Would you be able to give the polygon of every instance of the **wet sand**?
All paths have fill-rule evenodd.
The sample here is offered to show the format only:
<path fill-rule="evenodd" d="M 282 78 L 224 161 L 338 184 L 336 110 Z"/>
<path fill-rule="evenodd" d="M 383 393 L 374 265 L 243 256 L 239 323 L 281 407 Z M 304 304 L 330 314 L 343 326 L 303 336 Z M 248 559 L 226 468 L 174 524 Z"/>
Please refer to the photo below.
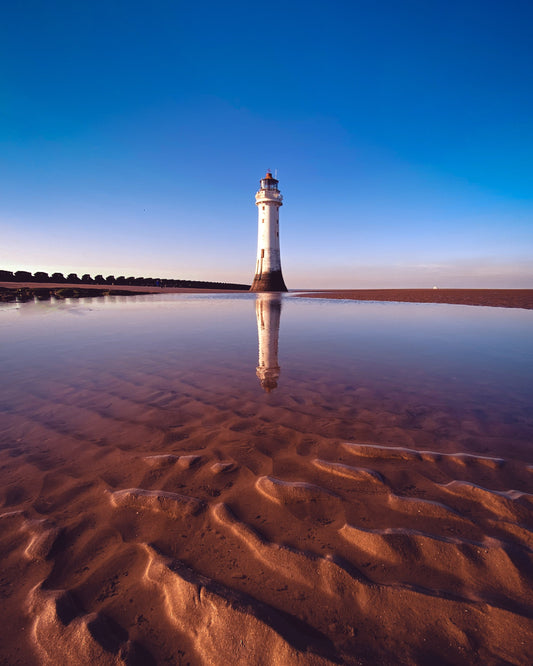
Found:
<path fill-rule="evenodd" d="M 402 395 L 387 399 L 364 388 L 332 394 L 319 371 L 315 382 L 297 390 L 286 377 L 283 400 L 274 393 L 261 402 L 248 391 L 220 390 L 234 379 L 221 368 L 213 368 L 212 385 L 200 384 L 193 367 L 178 374 L 147 357 L 127 368 L 115 366 L 35 381 L 29 370 L 24 395 L 3 392 L 0 432 L 0 556 L 2 562 L 0 620 L 4 635 L 0 647 L 0 662 L 12 664 L 430 664 L 528 664 L 533 644 L 533 499 L 529 425 L 466 413 L 455 417 L 423 405 L 402 404 Z"/>
<path fill-rule="evenodd" d="M 307 290 L 296 293 L 297 296 L 316 298 L 395 302 L 434 303 L 438 303 L 516 308 L 533 309 L 533 289 L 357 289 L 355 290 Z"/>
<path fill-rule="evenodd" d="M 417 449 L 342 440 L 345 423 L 318 408 L 319 389 L 302 403 L 265 409 L 258 415 L 240 399 L 219 404 L 195 389 L 193 376 L 181 383 L 141 373 L 122 378 L 109 375 L 85 390 L 49 383 L 30 391 L 25 405 L 11 404 L 1 433 L 12 438 L 10 447 L 1 451 L 2 503 L 0 547 L 2 570 L 0 623 L 9 629 L 0 648 L 6 663 L 88 664 L 99 663 L 326 664 L 527 663 L 531 653 L 533 532 L 531 483 L 533 467 L 500 455 L 464 453 L 460 445 L 446 453 L 425 450 L 424 441 L 432 438 L 416 427 L 398 429 Z M 394 415 L 372 408 L 375 421 L 390 421 Z M 311 420 L 328 424 L 310 433 L 305 427 Z"/>
<path fill-rule="evenodd" d="M 291 290 L 293 296 L 312 298 L 339 299 L 392 302 L 438 303 L 516 308 L 533 309 L 533 289 L 374 289 L 335 289 L 333 290 Z M 0 282 L 0 288 L 15 289 L 25 288 L 42 289 L 72 289 L 79 288 L 90 290 L 115 289 L 126 292 L 153 294 L 167 293 L 247 293 L 242 291 L 218 289 L 208 289 L 165 287 L 150 287 L 119 285 L 112 286 L 108 285 L 51 283 L 9 282 Z"/>
<path fill-rule="evenodd" d="M 96 291 L 107 290 L 114 290 L 126 292 L 151 294 L 168 293 L 243 293 L 243 290 L 211 289 L 173 287 L 158 287 L 140 286 L 96 284 L 70 283 L 51 283 L 21 282 L 0 282 L 0 288 L 11 289 L 58 289 L 79 289 Z"/>

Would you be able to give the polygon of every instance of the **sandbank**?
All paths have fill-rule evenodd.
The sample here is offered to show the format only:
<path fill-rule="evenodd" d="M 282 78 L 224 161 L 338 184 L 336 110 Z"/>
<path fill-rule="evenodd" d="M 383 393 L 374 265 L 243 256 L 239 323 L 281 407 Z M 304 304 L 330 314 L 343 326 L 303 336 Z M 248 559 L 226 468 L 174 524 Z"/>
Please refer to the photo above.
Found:
<path fill-rule="evenodd" d="M 336 299 L 372 301 L 457 304 L 465 305 L 533 309 L 533 289 L 344 289 L 332 290 L 301 290 L 294 294 L 297 296 L 311 298 Z"/>

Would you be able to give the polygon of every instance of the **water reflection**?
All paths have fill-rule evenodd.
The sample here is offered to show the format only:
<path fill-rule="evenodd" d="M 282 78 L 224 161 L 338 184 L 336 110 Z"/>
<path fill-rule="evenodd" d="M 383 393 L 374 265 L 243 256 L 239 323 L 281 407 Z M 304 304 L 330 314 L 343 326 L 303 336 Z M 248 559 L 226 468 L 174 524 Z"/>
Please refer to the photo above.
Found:
<path fill-rule="evenodd" d="M 256 299 L 256 313 L 258 333 L 258 364 L 256 373 L 264 390 L 268 393 L 277 388 L 280 371 L 278 360 L 278 346 L 281 306 L 282 296 L 278 293 L 258 293 Z"/>

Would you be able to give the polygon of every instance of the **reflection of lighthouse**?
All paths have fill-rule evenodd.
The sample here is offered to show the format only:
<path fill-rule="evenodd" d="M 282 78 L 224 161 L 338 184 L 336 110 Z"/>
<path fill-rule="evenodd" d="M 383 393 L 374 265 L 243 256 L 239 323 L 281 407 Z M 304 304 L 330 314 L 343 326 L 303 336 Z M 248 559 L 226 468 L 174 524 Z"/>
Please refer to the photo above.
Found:
<path fill-rule="evenodd" d="M 278 345 L 281 305 L 281 295 L 274 293 L 257 294 L 256 301 L 256 312 L 258 332 L 258 342 L 259 346 L 257 374 L 262 386 L 266 392 L 270 392 L 277 387 L 280 370 L 278 363 Z"/>
<path fill-rule="evenodd" d="M 255 276 L 250 291 L 255 292 L 287 292 L 281 269 L 279 233 L 279 209 L 282 205 L 283 198 L 278 188 L 278 180 L 273 177 L 269 170 L 266 175 L 260 182 L 260 188 L 256 195 L 256 204 L 258 208 L 258 239 L 256 269 Z"/>

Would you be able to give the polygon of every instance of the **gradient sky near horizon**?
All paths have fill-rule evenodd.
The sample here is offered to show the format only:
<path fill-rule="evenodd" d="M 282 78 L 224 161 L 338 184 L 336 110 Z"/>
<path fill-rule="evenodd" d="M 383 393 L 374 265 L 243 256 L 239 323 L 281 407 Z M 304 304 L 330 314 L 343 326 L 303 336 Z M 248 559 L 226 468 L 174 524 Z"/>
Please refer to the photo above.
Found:
<path fill-rule="evenodd" d="M 399 0 L 262 3 L 95 1 L 83 3 L 23 0 L 0 8 L 0 269 L 251 282 L 255 265 L 257 218 L 254 195 L 267 168 L 277 171 L 285 201 L 280 218 L 282 265 L 288 288 L 355 287 L 533 287 L 533 4 L 528 0 Z"/>

